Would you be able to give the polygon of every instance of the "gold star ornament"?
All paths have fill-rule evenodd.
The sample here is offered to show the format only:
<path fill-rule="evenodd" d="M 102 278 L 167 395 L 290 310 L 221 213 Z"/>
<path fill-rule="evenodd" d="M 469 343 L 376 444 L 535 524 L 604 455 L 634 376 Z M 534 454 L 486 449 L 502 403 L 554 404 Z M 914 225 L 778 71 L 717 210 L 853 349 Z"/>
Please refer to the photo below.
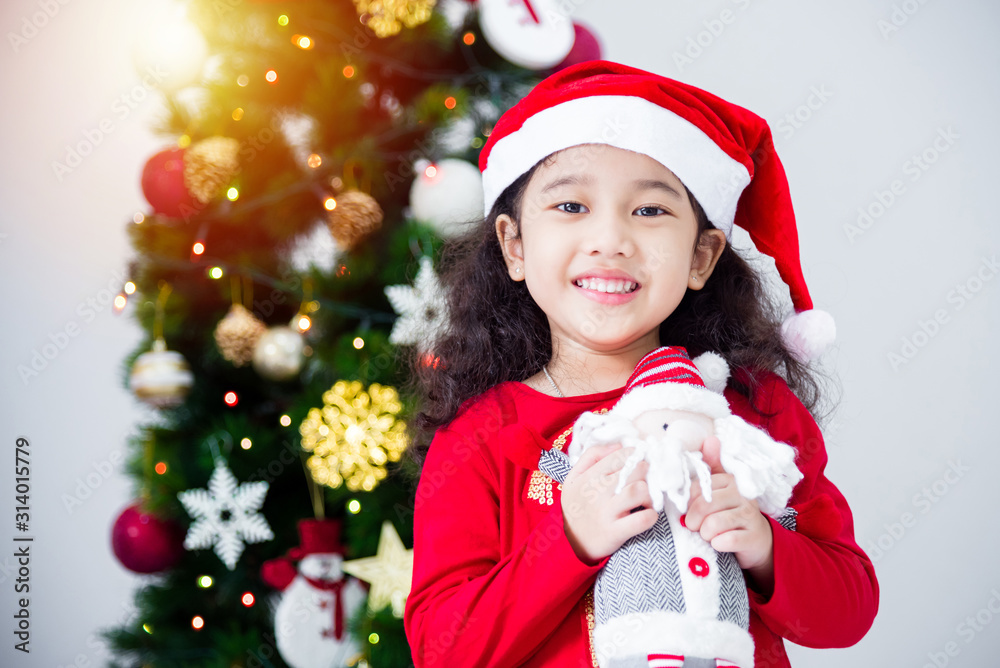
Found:
<path fill-rule="evenodd" d="M 346 561 L 342 566 L 343 571 L 371 584 L 368 600 L 368 608 L 374 612 L 390 604 L 395 617 L 402 619 L 406 600 L 411 587 L 413 563 L 413 549 L 406 550 L 392 523 L 386 520 L 382 526 L 378 548 L 375 556 Z"/>

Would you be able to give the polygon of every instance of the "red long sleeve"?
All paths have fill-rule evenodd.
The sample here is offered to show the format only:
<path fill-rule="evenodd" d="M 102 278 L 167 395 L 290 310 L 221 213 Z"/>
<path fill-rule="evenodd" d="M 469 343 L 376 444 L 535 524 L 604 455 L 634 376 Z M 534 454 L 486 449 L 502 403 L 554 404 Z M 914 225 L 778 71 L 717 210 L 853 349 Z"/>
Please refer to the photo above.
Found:
<path fill-rule="evenodd" d="M 767 599 L 750 590 L 751 609 L 758 619 L 772 634 L 755 635 L 757 646 L 755 661 L 759 667 L 788 665 L 777 635 L 801 645 L 815 648 L 844 647 L 855 644 L 867 633 L 877 612 L 879 590 L 872 562 L 855 542 L 852 514 L 844 496 L 824 475 L 827 455 L 821 431 L 804 406 L 779 377 L 769 376 L 761 389 L 767 412 L 774 414 L 770 419 L 751 410 L 745 398 L 727 391 L 733 412 L 766 429 L 772 437 L 795 447 L 798 452 L 796 463 L 805 476 L 794 490 L 789 505 L 798 511 L 797 530 L 791 531 L 770 519 L 774 541 L 774 590 Z"/>
<path fill-rule="evenodd" d="M 546 507 L 536 525 L 520 540 L 502 537 L 502 527 L 514 527 L 516 519 L 505 514 L 524 511 L 498 497 L 497 490 L 503 489 L 496 467 L 490 465 L 483 447 L 448 429 L 440 429 L 433 439 L 417 491 L 414 519 L 414 565 L 413 584 L 403 620 L 417 668 L 426 666 L 475 667 L 519 665 L 537 652 L 541 645 L 559 634 L 573 633 L 582 640 L 580 623 L 567 623 L 607 559 L 590 567 L 579 560 L 566 538 L 560 502 Z M 505 554 L 500 547 L 509 541 L 512 549 Z M 487 436 L 484 442 L 495 446 Z"/>

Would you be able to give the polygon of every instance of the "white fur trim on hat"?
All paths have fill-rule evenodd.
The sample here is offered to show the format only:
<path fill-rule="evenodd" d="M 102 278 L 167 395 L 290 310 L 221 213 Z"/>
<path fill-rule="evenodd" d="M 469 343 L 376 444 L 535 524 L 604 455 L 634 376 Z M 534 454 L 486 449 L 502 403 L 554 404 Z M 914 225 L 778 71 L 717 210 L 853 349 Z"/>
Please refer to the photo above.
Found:
<path fill-rule="evenodd" d="M 725 659 L 742 668 L 753 667 L 754 649 L 753 640 L 746 630 L 730 622 L 700 618 L 669 611 L 653 611 L 645 613 L 635 613 L 618 617 L 594 628 L 594 647 L 600 665 L 606 665 L 611 658 L 641 655 L 644 661 L 647 654 L 652 652 L 677 653 L 693 657 Z"/>
<path fill-rule="evenodd" d="M 635 387 L 626 392 L 612 410 L 617 414 L 631 420 L 646 411 L 667 408 L 702 413 L 713 419 L 730 415 L 729 404 L 723 396 L 704 387 L 682 382 L 660 382 L 648 385 Z"/>
<path fill-rule="evenodd" d="M 698 127 L 668 109 L 640 97 L 605 95 L 594 95 L 563 102 L 534 114 L 517 130 L 497 141 L 490 151 L 487 168 L 483 171 L 484 217 L 488 215 L 502 191 L 542 159 L 560 150 L 584 144 L 604 144 L 646 155 L 670 169 L 694 195 L 713 224 L 730 236 L 740 195 L 751 179 L 746 167 L 731 157 Z"/>

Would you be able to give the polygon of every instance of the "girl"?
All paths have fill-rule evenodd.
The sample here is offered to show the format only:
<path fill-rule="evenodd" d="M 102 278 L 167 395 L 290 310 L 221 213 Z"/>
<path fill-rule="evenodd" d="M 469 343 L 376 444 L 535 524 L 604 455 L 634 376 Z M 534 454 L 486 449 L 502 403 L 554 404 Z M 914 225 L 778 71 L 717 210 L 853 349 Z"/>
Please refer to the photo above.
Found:
<path fill-rule="evenodd" d="M 733 413 L 797 449 L 796 465 L 804 476 L 788 502 L 796 521 L 780 525 L 739 494 L 731 476 L 715 467 L 710 503 L 693 483 L 686 525 L 719 551 L 734 553 L 748 583 L 755 666 L 788 666 L 782 638 L 811 647 L 844 647 L 860 641 L 874 620 L 879 592 L 871 562 L 854 540 L 851 512 L 843 496 L 823 473 L 828 458 L 813 414 L 819 389 L 806 364 L 833 323 L 812 308 L 799 265 L 795 223 L 785 177 L 765 121 L 704 91 L 642 70 L 604 61 L 591 61 L 564 69 L 543 81 L 499 120 L 480 156 L 485 196 L 485 219 L 444 250 L 441 269 L 450 311 L 450 331 L 433 343 L 433 364 L 414 356 L 414 386 L 424 405 L 415 420 L 411 454 L 422 467 L 414 512 L 414 572 L 403 621 L 416 666 L 594 666 L 592 589 L 597 573 L 622 544 L 657 521 L 640 463 L 619 495 L 613 492 L 629 449 L 616 444 L 588 449 L 561 485 L 534 469 L 541 448 L 566 449 L 575 419 L 583 412 L 604 412 L 617 402 L 638 360 L 661 345 L 683 346 L 693 355 L 712 350 L 724 356 L 734 371 L 724 394 Z M 772 257 L 799 313 L 784 324 L 777 322 L 759 278 L 727 242 L 734 223 L 747 230 L 760 251 Z"/>

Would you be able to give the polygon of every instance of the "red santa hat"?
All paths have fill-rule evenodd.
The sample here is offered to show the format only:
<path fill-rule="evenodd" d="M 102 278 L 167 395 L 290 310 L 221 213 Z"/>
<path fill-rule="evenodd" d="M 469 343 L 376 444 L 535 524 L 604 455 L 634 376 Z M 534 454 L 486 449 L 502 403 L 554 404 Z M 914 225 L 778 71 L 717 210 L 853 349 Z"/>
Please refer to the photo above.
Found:
<path fill-rule="evenodd" d="M 771 257 L 789 291 L 796 313 L 782 325 L 782 336 L 793 355 L 805 362 L 818 356 L 835 338 L 834 319 L 827 313 L 814 309 L 801 271 L 796 225 L 786 176 L 774 148 L 770 129 L 765 120 L 745 109 L 695 87 L 659 75 L 609 61 L 595 60 L 572 65 L 546 78 L 499 119 L 478 158 L 482 174 L 486 217 L 503 191 L 539 161 L 560 150 L 583 144 L 605 144 L 650 156 L 672 171 L 698 200 L 710 221 L 730 238 L 734 223 L 747 231 L 759 251 Z"/>
<path fill-rule="evenodd" d="M 684 347 L 660 347 L 649 353 L 640 360 L 627 382 L 622 396 L 614 407 L 614 413 L 632 420 L 645 411 L 664 408 L 702 413 L 714 419 L 731 415 L 728 403 L 722 394 L 728 378 L 728 366 L 722 357 L 714 353 L 705 353 L 692 361 Z"/>
<path fill-rule="evenodd" d="M 288 550 L 285 556 L 265 561 L 261 568 L 261 578 L 267 584 L 283 591 L 292 581 L 298 572 L 294 563 L 310 555 L 335 553 L 343 555 L 345 551 L 340 542 L 340 521 L 333 519 L 319 519 L 306 518 L 299 520 L 297 527 L 301 544 Z"/>

